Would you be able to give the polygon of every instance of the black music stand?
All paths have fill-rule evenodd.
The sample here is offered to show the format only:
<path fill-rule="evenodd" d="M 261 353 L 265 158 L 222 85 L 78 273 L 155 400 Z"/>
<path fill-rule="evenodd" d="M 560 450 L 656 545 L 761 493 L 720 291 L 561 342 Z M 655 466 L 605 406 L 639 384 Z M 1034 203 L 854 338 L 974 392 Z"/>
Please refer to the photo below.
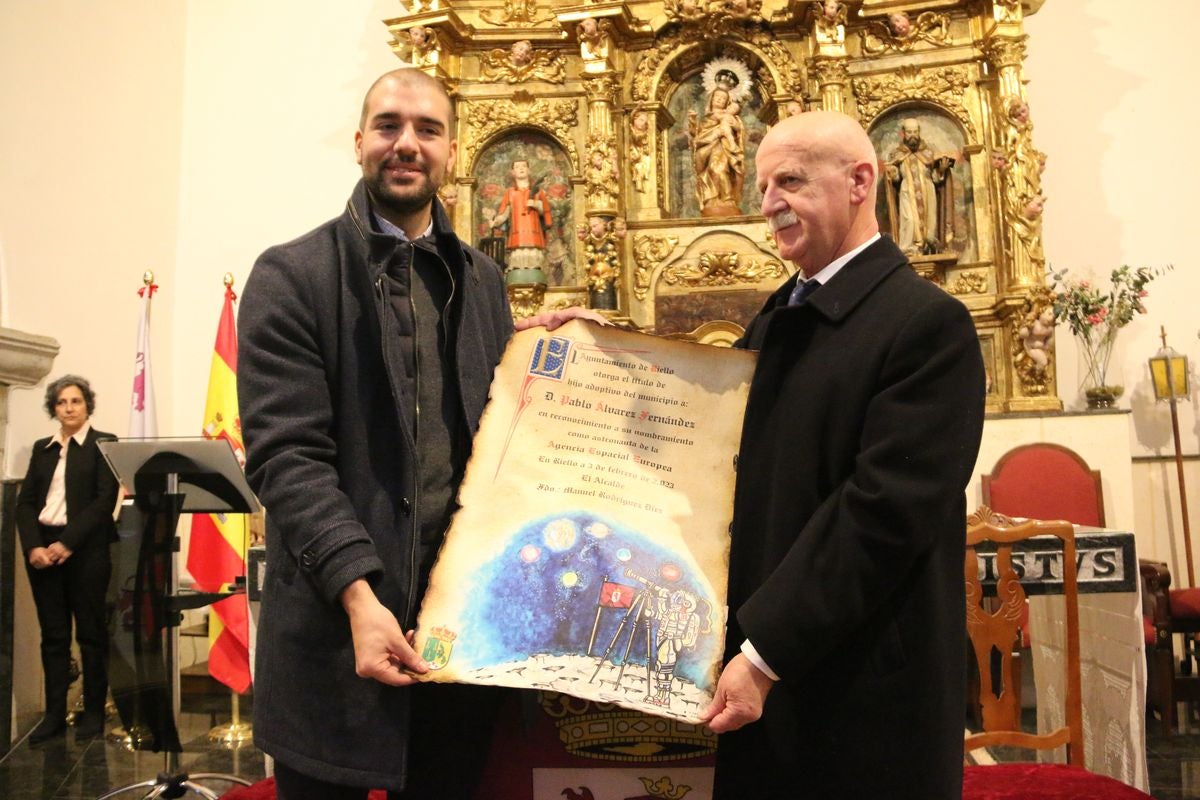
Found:
<path fill-rule="evenodd" d="M 179 548 L 176 527 L 180 513 L 252 513 L 260 509 L 228 441 L 197 438 L 151 439 L 100 442 L 100 450 L 119 481 L 145 517 L 129 606 L 127 628 L 136 643 L 148 636 L 152 645 L 163 642 L 160 673 L 165 670 L 165 680 L 159 681 L 166 696 L 163 703 L 153 703 L 149 723 L 151 735 L 141 742 L 132 739 L 135 747 L 164 752 L 164 770 L 153 779 L 112 789 L 97 800 L 104 800 L 134 789 L 148 788 L 144 798 L 178 798 L 190 791 L 201 797 L 216 800 L 219 795 L 192 779 L 215 779 L 249 786 L 250 782 L 237 776 L 215 773 L 186 774 L 179 771 L 178 754 L 182 751 L 176 723 L 180 710 L 180 681 L 177 655 L 182 610 L 198 608 L 245 590 L 213 593 L 180 593 L 176 561 Z M 140 671 L 144 659 L 139 659 L 139 685 L 149 683 Z"/>

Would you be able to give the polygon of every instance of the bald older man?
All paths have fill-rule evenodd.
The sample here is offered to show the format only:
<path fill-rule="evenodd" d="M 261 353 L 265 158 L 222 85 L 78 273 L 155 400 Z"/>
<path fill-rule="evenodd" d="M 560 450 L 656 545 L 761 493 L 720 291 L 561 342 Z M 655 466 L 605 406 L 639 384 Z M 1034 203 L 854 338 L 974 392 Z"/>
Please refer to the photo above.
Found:
<path fill-rule="evenodd" d="M 738 344 L 761 352 L 745 415 L 736 491 L 730 568 L 728 660 L 705 718 L 719 737 L 716 797 L 958 798 L 961 794 L 965 646 L 963 581 L 965 488 L 975 461 L 983 424 L 984 370 L 971 316 L 961 303 L 915 273 L 893 241 L 880 237 L 874 211 L 878 161 L 867 135 L 851 118 L 833 112 L 812 112 L 783 120 L 764 137 L 755 159 L 763 210 L 781 253 L 799 269 L 767 302 Z"/>

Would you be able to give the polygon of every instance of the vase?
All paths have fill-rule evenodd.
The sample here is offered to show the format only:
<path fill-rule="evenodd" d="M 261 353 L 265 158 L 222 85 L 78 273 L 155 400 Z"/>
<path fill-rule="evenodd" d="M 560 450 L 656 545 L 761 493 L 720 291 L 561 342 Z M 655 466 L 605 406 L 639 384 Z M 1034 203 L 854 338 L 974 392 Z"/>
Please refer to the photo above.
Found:
<path fill-rule="evenodd" d="M 1120 328 L 1102 324 L 1090 328 L 1086 334 L 1078 334 L 1084 376 L 1083 381 L 1083 390 L 1089 409 L 1102 409 L 1115 407 L 1119 398 L 1123 393 L 1124 387 L 1110 371 L 1110 359 Z"/>

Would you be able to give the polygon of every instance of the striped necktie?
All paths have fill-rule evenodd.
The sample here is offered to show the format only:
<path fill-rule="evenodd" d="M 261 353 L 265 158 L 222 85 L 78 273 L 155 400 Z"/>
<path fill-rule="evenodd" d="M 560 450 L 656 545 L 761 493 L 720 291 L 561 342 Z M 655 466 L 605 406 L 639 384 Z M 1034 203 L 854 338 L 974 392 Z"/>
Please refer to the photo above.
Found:
<path fill-rule="evenodd" d="M 810 295 L 819 288 L 822 284 L 815 279 L 811 279 L 798 283 L 789 296 L 788 305 L 795 306 L 803 304 Z"/>

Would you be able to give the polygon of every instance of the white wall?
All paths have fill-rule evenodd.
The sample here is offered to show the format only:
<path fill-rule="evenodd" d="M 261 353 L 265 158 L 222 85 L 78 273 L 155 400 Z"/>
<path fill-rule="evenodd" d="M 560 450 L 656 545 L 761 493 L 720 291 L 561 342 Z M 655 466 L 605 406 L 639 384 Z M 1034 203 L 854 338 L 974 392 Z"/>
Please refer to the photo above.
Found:
<path fill-rule="evenodd" d="M 200 432 L 210 360 L 223 294 L 222 275 L 233 272 L 236 292 L 244 283 L 254 259 L 268 246 L 290 240 L 340 213 L 359 173 L 353 154 L 353 137 L 364 92 L 378 74 L 401 65 L 386 43 L 391 39 L 381 21 L 401 14 L 398 0 L 340 0 L 336 3 L 286 0 L 206 0 L 188 3 L 181 162 L 178 203 L 181 224 L 174 258 L 176 269 L 169 313 L 178 321 L 169 346 L 177 368 L 172 372 L 174 404 L 162 416 L 167 429 L 181 435 Z"/>
<path fill-rule="evenodd" d="M 1026 73 L 1037 146 L 1050 155 L 1043 182 L 1047 197 L 1044 243 L 1049 266 L 1083 276 L 1089 272 L 1103 282 L 1115 265 L 1175 266 L 1149 285 L 1148 312 L 1121 332 L 1114 359 L 1127 387 L 1121 405 L 1130 408 L 1131 448 L 1134 458 L 1174 457 L 1169 408 L 1154 401 L 1146 361 L 1159 348 L 1159 326 L 1166 326 L 1170 344 L 1190 359 L 1193 393 L 1179 408 L 1182 450 L 1194 458 L 1200 449 L 1200 390 L 1196 389 L 1200 346 L 1200 314 L 1196 310 L 1200 284 L 1195 242 L 1200 170 L 1193 133 L 1200 127 L 1200 108 L 1193 101 L 1192 81 L 1200 62 L 1192 32 L 1200 25 L 1200 4 L 1190 0 L 1157 0 L 1135 16 L 1131 5 L 1110 0 L 1050 0 L 1026 23 L 1029 35 Z M 1186 571 L 1175 463 L 1138 460 L 1133 469 L 1134 522 L 1140 555 L 1168 561 L 1176 585 L 1186 585 Z M 1059 393 L 1068 407 L 1082 408 L 1076 350 L 1068 328 L 1058 330 Z M 1185 466 L 1193 541 L 1200 548 L 1200 461 L 1190 459 Z"/>
<path fill-rule="evenodd" d="M 1127 395 L 1120 402 L 1133 410 L 1134 455 L 1173 454 L 1167 406 L 1155 407 L 1146 361 L 1159 348 L 1159 325 L 1166 325 L 1171 345 L 1190 358 L 1194 380 L 1200 353 L 1200 320 L 1195 301 L 1200 285 L 1194 236 L 1200 173 L 1193 132 L 1200 126 L 1200 106 L 1191 102 L 1193 77 L 1200 62 L 1192 32 L 1200 22 L 1200 5 L 1191 0 L 1159 0 L 1144 9 L 1148 17 L 1135 21 L 1130 5 L 1109 0 L 1047 0 L 1040 12 L 1026 20 L 1029 37 L 1026 71 L 1037 146 L 1050 155 L 1043 181 L 1047 197 L 1044 243 L 1049 266 L 1081 276 L 1090 272 L 1104 284 L 1111 269 L 1121 264 L 1175 267 L 1149 284 L 1148 312 L 1122 331 L 1114 357 L 1124 374 Z M 1058 330 L 1059 394 L 1069 406 L 1082 408 L 1076 353 L 1069 328 Z M 1198 451 L 1197 391 L 1180 411 L 1185 451 L 1194 455 Z"/>

